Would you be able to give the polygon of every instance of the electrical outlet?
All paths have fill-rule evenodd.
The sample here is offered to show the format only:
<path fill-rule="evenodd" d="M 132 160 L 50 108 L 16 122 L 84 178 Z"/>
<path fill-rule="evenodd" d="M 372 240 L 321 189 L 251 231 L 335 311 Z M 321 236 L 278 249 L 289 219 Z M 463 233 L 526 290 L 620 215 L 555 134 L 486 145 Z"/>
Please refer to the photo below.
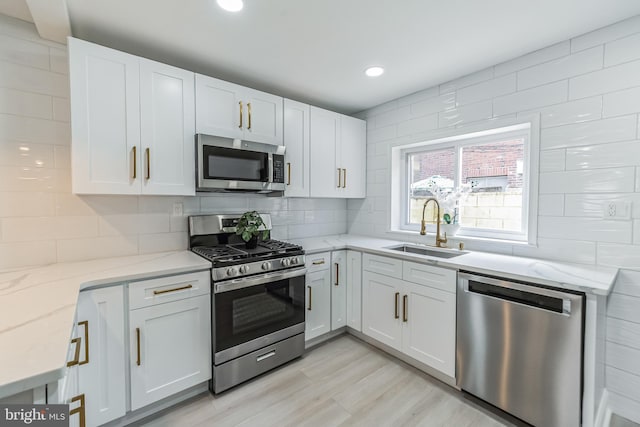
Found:
<path fill-rule="evenodd" d="M 183 216 L 183 203 L 179 202 L 177 202 L 173 204 L 173 216 Z"/>
<path fill-rule="evenodd" d="M 603 219 L 622 220 L 627 220 L 631 219 L 631 201 L 617 201 L 604 201 L 602 206 L 603 208 Z"/>

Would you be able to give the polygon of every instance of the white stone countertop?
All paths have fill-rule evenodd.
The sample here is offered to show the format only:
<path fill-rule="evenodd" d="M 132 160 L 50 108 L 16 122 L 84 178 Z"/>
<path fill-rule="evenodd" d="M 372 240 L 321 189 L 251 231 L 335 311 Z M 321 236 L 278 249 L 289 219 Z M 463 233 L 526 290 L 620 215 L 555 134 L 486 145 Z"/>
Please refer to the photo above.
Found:
<path fill-rule="evenodd" d="M 125 282 L 166 275 L 209 269 L 212 265 L 206 260 L 188 251 L 180 251 L 134 256 L 102 259 L 80 262 L 54 264 L 40 267 L 0 271 L 0 398 L 8 396 L 58 380 L 64 373 L 78 296 L 80 290 L 102 285 Z"/>
<path fill-rule="evenodd" d="M 400 241 L 345 234 L 312 238 L 291 240 L 292 242 L 303 246 L 308 254 L 343 249 L 350 249 L 422 263 L 426 263 L 438 266 L 496 276 L 559 288 L 606 296 L 610 293 L 618 272 L 617 268 L 594 266 L 557 262 L 553 261 L 465 250 L 463 255 L 447 259 L 397 251 L 388 249 L 388 247 L 405 243 Z M 431 246 L 408 243 L 409 245 L 435 249 Z M 455 248 L 447 251 L 457 251 Z"/>

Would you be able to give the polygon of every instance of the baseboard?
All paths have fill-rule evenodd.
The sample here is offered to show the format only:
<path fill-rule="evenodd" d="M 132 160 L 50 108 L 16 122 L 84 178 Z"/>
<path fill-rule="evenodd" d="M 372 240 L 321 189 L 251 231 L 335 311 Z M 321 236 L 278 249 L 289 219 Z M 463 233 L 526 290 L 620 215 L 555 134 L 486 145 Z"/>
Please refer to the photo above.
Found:
<path fill-rule="evenodd" d="M 347 332 L 347 327 L 345 326 L 309 340 L 305 341 L 305 350 L 308 350 L 318 345 L 334 338 Z"/>
<path fill-rule="evenodd" d="M 609 427 L 611 419 L 612 413 L 610 402 L 610 396 L 608 390 L 605 389 L 602 394 L 594 422 L 594 427 Z"/>

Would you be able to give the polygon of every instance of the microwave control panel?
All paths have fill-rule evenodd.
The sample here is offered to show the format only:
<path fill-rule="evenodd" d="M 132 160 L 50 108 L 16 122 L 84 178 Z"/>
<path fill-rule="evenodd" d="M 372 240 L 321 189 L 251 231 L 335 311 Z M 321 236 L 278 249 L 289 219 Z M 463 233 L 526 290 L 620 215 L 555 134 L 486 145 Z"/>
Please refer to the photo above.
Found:
<path fill-rule="evenodd" d="M 273 182 L 278 183 L 285 183 L 284 173 L 285 174 L 284 168 L 285 170 L 284 163 L 284 155 L 273 155 Z"/>

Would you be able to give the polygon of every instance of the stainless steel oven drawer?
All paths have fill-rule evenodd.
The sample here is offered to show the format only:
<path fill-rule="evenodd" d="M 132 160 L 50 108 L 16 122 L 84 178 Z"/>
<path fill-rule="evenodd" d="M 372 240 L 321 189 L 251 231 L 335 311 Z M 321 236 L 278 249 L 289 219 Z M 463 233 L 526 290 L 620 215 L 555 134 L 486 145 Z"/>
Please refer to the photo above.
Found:
<path fill-rule="evenodd" d="M 213 383 L 214 393 L 219 393 L 256 376 L 279 366 L 302 355 L 304 351 L 304 332 L 292 337 L 217 366 L 214 366 Z"/>

